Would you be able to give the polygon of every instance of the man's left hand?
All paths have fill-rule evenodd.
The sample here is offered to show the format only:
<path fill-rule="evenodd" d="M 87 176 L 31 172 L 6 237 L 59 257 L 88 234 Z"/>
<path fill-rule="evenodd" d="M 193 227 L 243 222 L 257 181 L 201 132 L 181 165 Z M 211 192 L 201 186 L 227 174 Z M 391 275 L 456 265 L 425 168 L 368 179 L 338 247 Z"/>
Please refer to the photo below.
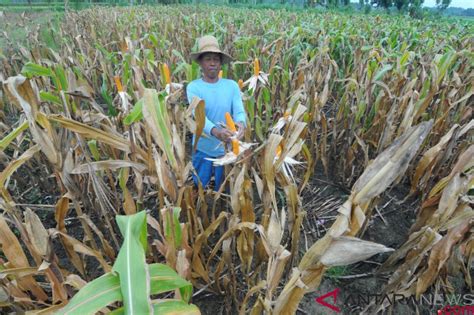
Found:
<path fill-rule="evenodd" d="M 235 123 L 235 124 L 237 128 L 237 134 L 236 136 L 238 140 L 241 140 L 243 138 L 245 131 L 245 127 L 243 123 L 242 122 L 239 122 Z"/>

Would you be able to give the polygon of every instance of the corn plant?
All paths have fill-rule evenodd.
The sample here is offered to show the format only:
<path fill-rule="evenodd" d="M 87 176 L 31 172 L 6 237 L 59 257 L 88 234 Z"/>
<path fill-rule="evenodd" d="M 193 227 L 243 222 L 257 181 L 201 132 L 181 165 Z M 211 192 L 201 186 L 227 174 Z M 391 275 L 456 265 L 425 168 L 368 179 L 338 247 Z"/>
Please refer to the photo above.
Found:
<path fill-rule="evenodd" d="M 122 302 L 124 306 L 113 311 L 115 313 L 137 314 L 135 313 L 150 314 L 155 312 L 159 314 L 200 314 L 199 310 L 194 306 L 187 303 L 191 297 L 192 285 L 178 276 L 174 270 L 168 266 L 161 264 L 154 264 L 148 265 L 144 256 L 147 249 L 147 235 L 146 212 L 142 211 L 133 215 L 125 216 L 117 216 L 117 222 L 123 235 L 124 241 L 114 264 L 112 271 L 86 284 L 63 309 L 59 310 L 58 314 L 94 314 L 113 303 Z M 150 296 L 162 293 L 179 290 L 181 299 L 162 299 L 152 300 Z"/>
<path fill-rule="evenodd" d="M 225 296 L 226 312 L 293 314 L 305 294 L 316 289 L 328 268 L 354 263 L 376 254 L 395 250 L 379 271 L 392 275 L 384 291 L 418 295 L 441 283 L 433 277 L 438 272 L 443 278 L 449 266 L 456 265 L 470 284 L 470 230 L 472 226 L 469 197 L 472 163 L 472 24 L 461 22 L 451 25 L 443 21 L 416 21 L 403 17 L 343 16 L 337 13 L 292 12 L 184 6 L 96 9 L 66 13 L 60 26 L 52 31 L 58 48 L 44 47 L 37 29 L 28 29 L 28 46 L 23 47 L 10 40 L 1 60 L 0 129 L 0 197 L 1 286 L 2 306 L 18 312 L 43 309 L 64 311 L 87 298 L 89 289 L 114 284 L 114 295 L 90 305 L 104 311 L 127 312 L 136 306 L 128 296 L 130 282 L 122 282 L 127 269 L 123 261 L 123 240 L 135 242 L 141 263 L 135 280 L 166 272 L 184 286 L 175 295 L 180 305 L 189 302 L 189 288 L 171 269 L 199 290 Z M 248 118 L 245 138 L 228 153 L 231 158 L 214 162 L 226 164 L 226 181 L 219 192 L 194 186 L 189 179 L 192 173 L 190 133 L 202 138 L 206 104 L 197 98 L 188 105 L 184 97 L 186 84 L 199 76 L 199 65 L 186 59 L 201 34 L 213 34 L 236 60 L 222 70 L 222 76 L 238 81 Z M 397 249 L 361 240 L 379 198 L 396 185 L 410 187 L 409 195 L 422 201 L 416 211 L 418 216 L 406 243 Z M 351 193 L 323 234 L 300 255 L 305 221 L 310 210 L 302 198 L 322 172 Z M 137 300 L 145 313 L 156 307 L 149 297 L 163 292 L 154 281 L 142 281 Z M 38 187 L 41 195 L 55 196 L 49 204 L 30 204 L 26 187 Z M 44 205 L 54 210 L 54 221 L 42 219 L 38 214 Z M 136 233 L 128 239 L 123 227 L 137 218 Z M 145 220 L 151 228 L 147 241 L 143 236 L 144 209 L 150 211 Z M 411 244 L 422 241 L 425 246 L 414 253 Z M 406 270 L 414 271 L 409 278 L 398 277 Z M 96 279 L 97 263 L 105 275 Z M 24 172 L 37 175 L 25 180 Z M 373 309 L 382 309 L 385 305 L 372 305 Z"/>

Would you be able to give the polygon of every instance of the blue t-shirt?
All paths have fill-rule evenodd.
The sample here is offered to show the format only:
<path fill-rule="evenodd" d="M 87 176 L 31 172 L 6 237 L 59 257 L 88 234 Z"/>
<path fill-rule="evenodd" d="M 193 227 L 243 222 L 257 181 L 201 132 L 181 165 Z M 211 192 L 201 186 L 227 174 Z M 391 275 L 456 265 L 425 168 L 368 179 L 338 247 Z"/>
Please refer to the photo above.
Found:
<path fill-rule="evenodd" d="M 219 123 L 225 124 L 225 113 L 229 112 L 236 123 L 241 122 L 245 125 L 246 121 L 246 117 L 238 84 L 235 81 L 221 78 L 215 83 L 210 83 L 206 82 L 202 79 L 195 80 L 188 84 L 187 89 L 187 97 L 190 104 L 194 96 L 196 96 L 204 100 L 205 104 L 206 121 L 204 128 L 204 132 L 206 136 L 201 136 L 197 145 L 198 150 L 212 157 L 218 157 L 224 155 L 224 148 L 220 140 L 210 134 L 213 127 L 219 128 Z M 195 139 L 193 136 L 193 144 Z"/>

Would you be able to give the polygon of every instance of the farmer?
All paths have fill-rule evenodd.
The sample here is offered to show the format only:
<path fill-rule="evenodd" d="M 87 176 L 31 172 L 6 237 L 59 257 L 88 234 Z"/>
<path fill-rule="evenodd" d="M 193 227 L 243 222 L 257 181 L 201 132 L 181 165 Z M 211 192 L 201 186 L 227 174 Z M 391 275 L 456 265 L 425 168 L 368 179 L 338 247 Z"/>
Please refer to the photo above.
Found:
<path fill-rule="evenodd" d="M 207 187 L 213 175 L 215 180 L 214 190 L 218 191 L 224 179 L 224 166 L 214 167 L 211 161 L 206 160 L 206 158 L 217 158 L 224 155 L 224 144 L 231 142 L 232 132 L 222 127 L 225 125 L 225 113 L 229 112 L 235 122 L 237 130 L 236 138 L 241 139 L 244 133 L 246 117 L 238 84 L 232 80 L 219 78 L 219 73 L 223 64 L 229 63 L 232 59 L 229 55 L 221 51 L 217 40 L 215 37 L 207 35 L 198 39 L 198 52 L 191 54 L 191 59 L 198 62 L 202 73 L 202 77 L 189 83 L 187 87 L 187 97 L 190 104 L 195 96 L 204 99 L 206 119 L 203 134 L 199 139 L 197 145 L 197 150 L 193 153 L 192 162 L 198 176 L 193 175 L 193 179 L 196 186 L 199 180 L 203 187 Z M 195 138 L 192 139 L 194 144 Z"/>

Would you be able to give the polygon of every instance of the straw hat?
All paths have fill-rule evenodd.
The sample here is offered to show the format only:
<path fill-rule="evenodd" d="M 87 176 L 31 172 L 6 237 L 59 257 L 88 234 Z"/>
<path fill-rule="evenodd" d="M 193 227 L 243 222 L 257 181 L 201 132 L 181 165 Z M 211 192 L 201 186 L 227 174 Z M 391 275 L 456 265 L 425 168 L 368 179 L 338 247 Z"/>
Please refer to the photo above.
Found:
<path fill-rule="evenodd" d="M 196 61 L 199 57 L 201 55 L 208 52 L 217 53 L 221 55 L 222 57 L 222 63 L 228 63 L 232 61 L 232 57 L 224 52 L 220 50 L 220 48 L 217 40 L 214 36 L 208 35 L 207 35 L 198 39 L 198 52 L 192 53 L 191 54 L 191 59 Z"/>

